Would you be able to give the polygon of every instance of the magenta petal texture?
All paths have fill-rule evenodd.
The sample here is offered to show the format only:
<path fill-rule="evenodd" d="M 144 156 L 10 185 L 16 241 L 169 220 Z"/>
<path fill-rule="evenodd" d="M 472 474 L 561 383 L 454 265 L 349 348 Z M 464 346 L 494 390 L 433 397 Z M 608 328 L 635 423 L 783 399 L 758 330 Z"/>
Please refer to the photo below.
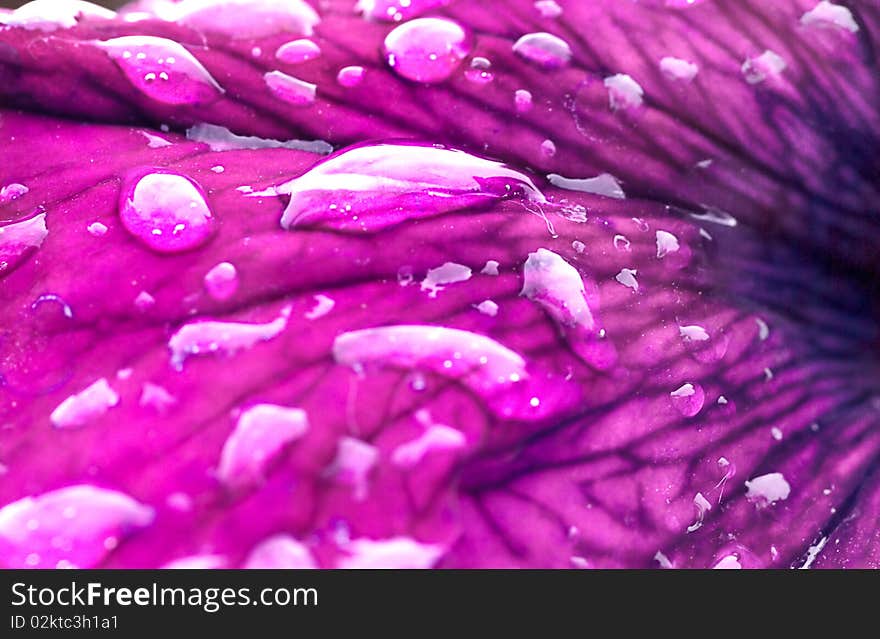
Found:
<path fill-rule="evenodd" d="M 699 568 L 880 567 L 880 422 L 877 290 L 880 195 L 880 76 L 876 59 L 880 11 L 867 1 L 621 2 L 360 2 L 143 0 L 114 13 L 81 1 L 62 11 L 37 1 L 0 17 L 0 565 L 7 567 L 552 568 Z"/>

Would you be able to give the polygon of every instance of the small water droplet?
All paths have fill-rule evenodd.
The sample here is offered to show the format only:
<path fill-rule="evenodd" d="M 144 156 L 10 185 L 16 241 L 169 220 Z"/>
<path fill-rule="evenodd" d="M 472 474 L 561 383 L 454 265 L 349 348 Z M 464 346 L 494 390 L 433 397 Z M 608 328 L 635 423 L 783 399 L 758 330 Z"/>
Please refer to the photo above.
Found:
<path fill-rule="evenodd" d="M 517 113 L 525 113 L 529 111 L 533 108 L 533 99 L 532 95 L 528 90 L 522 89 L 515 90 L 514 98 L 514 102 Z"/>
<path fill-rule="evenodd" d="M 750 84 L 759 84 L 770 78 L 776 77 L 786 69 L 787 64 L 781 56 L 771 50 L 767 50 L 757 56 L 749 58 L 741 65 L 741 71 L 746 82 Z"/>
<path fill-rule="evenodd" d="M 314 103 L 316 96 L 316 85 L 291 76 L 276 70 L 264 74 L 264 81 L 272 93 L 278 98 L 294 106 L 301 107 L 309 106 Z"/>
<path fill-rule="evenodd" d="M 699 384 L 691 383 L 685 383 L 677 389 L 673 391 L 669 394 L 673 406 L 685 417 L 692 417 L 698 414 L 704 405 L 705 398 L 705 394 L 702 388 Z"/>
<path fill-rule="evenodd" d="M 153 250 L 170 253 L 189 250 L 204 245 L 213 233 L 214 220 L 202 189 L 191 179 L 178 174 L 161 172 L 138 172 L 131 175 L 124 184 L 120 197 L 120 218 L 125 228 L 136 238 Z"/>
<path fill-rule="evenodd" d="M 347 66 L 340 69 L 336 77 L 338 84 L 344 87 L 349 88 L 359 85 L 363 80 L 366 72 L 364 68 L 360 66 Z"/>
<path fill-rule="evenodd" d="M 431 83 L 441 82 L 450 77 L 470 51 L 469 39 L 463 28 L 455 22 L 441 18 L 419 18 L 402 24 L 391 31 L 384 41 L 384 56 L 387 63 L 399 76 L 416 82 Z"/>
<path fill-rule="evenodd" d="M 228 262 L 221 262 L 209 270 L 204 277 L 204 286 L 209 295 L 214 299 L 218 301 L 223 301 L 229 299 L 234 295 L 238 288 L 239 281 L 237 271 L 234 265 Z"/>
<path fill-rule="evenodd" d="M 50 416 L 50 420 L 55 427 L 61 429 L 67 429 L 80 428 L 97 419 L 119 403 L 119 396 L 110 386 L 106 378 L 101 378 L 80 392 L 70 396 L 57 406 Z"/>
<path fill-rule="evenodd" d="M 674 81 L 689 82 L 693 80 L 698 73 L 699 69 L 697 65 L 689 61 L 674 57 L 667 56 L 660 60 L 659 67 L 664 76 L 669 79 Z"/>
<path fill-rule="evenodd" d="M 298 64 L 318 58 L 321 54 L 321 49 L 316 43 L 308 39 L 304 38 L 291 41 L 281 45 L 276 51 L 275 57 L 280 61 L 289 64 Z"/>
<path fill-rule="evenodd" d="M 12 183 L 0 188 L 0 204 L 4 204 L 15 200 L 25 195 L 30 190 L 27 186 L 17 183 Z"/>
<path fill-rule="evenodd" d="M 518 39 L 513 46 L 513 51 L 532 64 L 548 70 L 558 69 L 568 65 L 572 56 L 571 48 L 567 42 L 559 37 L 545 32 L 528 33 Z"/>
<path fill-rule="evenodd" d="M 475 84 L 486 84 L 490 82 L 494 79 L 494 74 L 491 70 L 492 65 L 490 61 L 483 57 L 474 57 L 471 62 L 469 67 L 465 72 L 465 77 L 471 82 Z"/>
<path fill-rule="evenodd" d="M 642 105 L 644 92 L 641 86 L 630 76 L 626 74 L 618 74 L 605 78 L 604 84 L 608 92 L 609 100 L 609 105 L 612 111 L 625 110 L 634 109 Z"/>

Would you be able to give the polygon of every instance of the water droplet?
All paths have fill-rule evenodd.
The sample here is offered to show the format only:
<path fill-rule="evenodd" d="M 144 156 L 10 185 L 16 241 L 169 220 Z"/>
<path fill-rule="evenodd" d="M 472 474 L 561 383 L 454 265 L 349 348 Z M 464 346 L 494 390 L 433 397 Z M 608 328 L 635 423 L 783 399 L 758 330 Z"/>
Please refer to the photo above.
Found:
<path fill-rule="evenodd" d="M 563 11 L 562 7 L 554 0 L 536 0 L 533 6 L 543 18 L 551 19 L 556 18 L 562 15 Z"/>
<path fill-rule="evenodd" d="M 12 183 L 0 188 L 0 204 L 4 204 L 15 200 L 25 195 L 30 190 L 27 186 L 17 183 Z"/>
<path fill-rule="evenodd" d="M 617 74 L 612 76 L 605 78 L 604 83 L 609 95 L 609 103 L 610 107 L 613 111 L 634 109 L 642 105 L 644 92 L 641 86 L 630 76 L 626 74 Z"/>
<path fill-rule="evenodd" d="M 391 462 L 397 466 L 407 469 L 413 468 L 422 462 L 427 455 L 435 451 L 449 451 L 461 449 L 466 446 L 466 439 L 462 432 L 452 427 L 440 424 L 430 424 L 419 437 L 396 447 L 391 453 Z"/>
<path fill-rule="evenodd" d="M 99 42 L 95 45 L 106 51 L 134 87 L 153 100 L 170 105 L 193 105 L 211 103 L 223 94 L 223 90 L 201 63 L 179 43 L 163 38 L 151 36 L 125 36 Z"/>
<path fill-rule="evenodd" d="M 758 334 L 760 341 L 764 341 L 768 338 L 770 334 L 770 330 L 769 326 L 766 321 L 760 318 L 755 318 L 755 321 L 758 327 Z"/>
<path fill-rule="evenodd" d="M 393 325 L 343 333 L 334 339 L 333 354 L 337 363 L 361 370 L 369 366 L 428 370 L 444 376 L 459 379 L 470 388 L 483 394 L 492 394 L 499 388 L 526 378 L 525 362 L 521 356 L 489 337 L 463 330 L 437 326 L 419 325 Z"/>
<path fill-rule="evenodd" d="M 92 236 L 96 237 L 100 237 L 106 234 L 109 228 L 104 224 L 100 222 L 93 222 L 87 226 L 87 230 Z"/>
<path fill-rule="evenodd" d="M 772 505 L 778 501 L 786 500 L 790 496 L 791 487 L 782 474 L 778 472 L 774 472 L 753 478 L 753 479 L 745 481 L 746 493 L 746 498 L 760 507 Z"/>
<path fill-rule="evenodd" d="M 170 253 L 189 250 L 205 244 L 210 237 L 214 227 L 214 220 L 202 189 L 192 180 L 179 174 L 160 172 L 139 173 L 134 174 L 127 179 L 121 192 L 119 215 L 124 227 L 136 238 L 153 250 Z"/>
<path fill-rule="evenodd" d="M 491 276 L 497 276 L 499 273 L 498 269 L 499 265 L 499 262 L 494 260 L 488 260 L 482 269 L 480 273 Z"/>
<path fill-rule="evenodd" d="M 410 220 L 438 215 L 449 211 L 488 205 L 500 199 L 515 198 L 544 203 L 543 196 L 528 176 L 507 166 L 460 151 L 439 146 L 415 144 L 366 144 L 348 148 L 317 164 L 303 175 L 278 187 L 277 191 L 290 196 L 290 201 L 281 219 L 284 228 L 309 225 L 340 230 L 375 231 Z"/>
<path fill-rule="evenodd" d="M 698 414 L 704 405 L 705 397 L 704 391 L 699 384 L 691 383 L 685 383 L 677 389 L 673 391 L 669 394 L 673 406 L 685 417 L 692 417 Z"/>
<path fill-rule="evenodd" d="M 150 3 L 152 12 L 161 19 L 182 24 L 203 32 L 218 32 L 234 38 L 247 39 L 257 39 L 283 32 L 303 36 L 311 36 L 320 19 L 315 10 L 305 0 L 183 0 L 175 3 L 169 2 Z"/>
<path fill-rule="evenodd" d="M 528 33 L 518 39 L 513 46 L 513 51 L 532 64 L 550 70 L 562 68 L 569 64 L 572 54 L 569 44 L 557 36 L 544 32 Z"/>
<path fill-rule="evenodd" d="M 67 0 L 63 2 L 56 0 L 33 0 L 24 4 L 8 14 L 0 13 L 0 25 L 8 25 L 30 30 L 50 32 L 60 28 L 71 28 L 75 26 L 80 18 L 101 19 L 109 20 L 117 16 L 115 12 L 93 3 L 81 0 Z"/>
<path fill-rule="evenodd" d="M 556 154 L 556 146 L 554 142 L 549 139 L 545 139 L 542 143 L 540 147 L 541 155 L 546 158 L 553 158 Z"/>
<path fill-rule="evenodd" d="M 738 222 L 732 215 L 722 210 L 711 207 L 707 207 L 705 211 L 700 213 L 690 213 L 691 217 L 698 220 L 705 221 L 732 228 L 737 226 Z"/>
<path fill-rule="evenodd" d="M 188 357 L 220 353 L 230 356 L 244 349 L 250 348 L 260 342 L 269 340 L 279 335 L 287 326 L 289 309 L 284 309 L 279 317 L 268 323 L 258 324 L 204 320 L 192 322 L 184 325 L 169 339 L 168 346 L 171 353 L 171 365 L 179 371 Z"/>
<path fill-rule="evenodd" d="M 237 271 L 234 265 L 228 262 L 221 262 L 210 269 L 203 279 L 204 286 L 210 297 L 218 301 L 223 301 L 229 299 L 234 295 L 238 288 L 239 281 Z"/>
<path fill-rule="evenodd" d="M 419 18 L 402 24 L 391 31 L 384 41 L 384 54 L 386 62 L 399 76 L 416 82 L 431 83 L 441 82 L 450 77 L 470 51 L 470 44 L 466 33 L 460 25 L 450 20 L 441 18 Z"/>
<path fill-rule="evenodd" d="M 303 38 L 291 41 L 281 45 L 276 51 L 275 57 L 280 61 L 289 64 L 298 64 L 318 58 L 321 54 L 321 50 L 319 46 L 311 40 Z"/>
<path fill-rule="evenodd" d="M 109 537 L 124 538 L 153 521 L 154 510 L 122 493 L 85 484 L 69 486 L 9 503 L 0 508 L 0 543 L 4 548 L 4 565 L 10 568 L 36 567 L 53 569 L 61 560 L 72 567 L 89 568 L 99 563 L 109 552 L 104 541 Z M 73 517 L 64 516 L 72 511 Z M 32 520 L 36 525 L 28 525 Z"/>
<path fill-rule="evenodd" d="M 557 322 L 564 326 L 578 326 L 591 331 L 597 326 L 588 302 L 584 282 L 576 268 L 554 252 L 542 248 L 537 251 L 529 254 L 523 269 L 524 282 L 520 294 L 542 306 Z"/>
<path fill-rule="evenodd" d="M 366 18 L 376 20 L 390 22 L 402 22 L 422 14 L 434 8 L 447 4 L 450 0 L 358 0 L 355 10 Z"/>
<path fill-rule="evenodd" d="M 719 560 L 716 564 L 711 567 L 714 569 L 742 569 L 742 566 L 738 558 L 734 555 L 727 555 Z"/>
<path fill-rule="evenodd" d="M 364 68 L 360 66 L 347 66 L 340 69 L 336 77 L 338 84 L 344 87 L 349 88 L 359 85 L 363 80 L 366 72 Z"/>
<path fill-rule="evenodd" d="M 683 59 L 667 56 L 660 60 L 659 67 L 664 76 L 669 79 L 674 81 L 691 82 L 698 75 L 699 68 L 696 64 Z"/>
<path fill-rule="evenodd" d="M 488 316 L 493 317 L 497 316 L 498 310 L 498 304 L 491 300 L 485 300 L 474 306 L 478 311 Z"/>
<path fill-rule="evenodd" d="M 338 569 L 431 569 L 446 551 L 443 546 L 437 545 L 422 544 L 408 537 L 394 537 L 389 539 L 377 540 L 363 538 L 353 540 L 346 545 L 344 549 L 346 554 L 339 559 Z"/>
<path fill-rule="evenodd" d="M 80 392 L 70 396 L 58 405 L 50 415 L 50 421 L 57 429 L 72 429 L 82 427 L 99 418 L 119 403 L 119 396 L 110 386 L 106 378 L 101 378 Z"/>
<path fill-rule="evenodd" d="M 607 173 L 603 173 L 593 178 L 567 178 L 557 174 L 550 174 L 547 176 L 548 180 L 552 185 L 563 189 L 588 193 L 604 196 L 617 199 L 625 199 L 626 196 L 619 182 L 613 175 Z"/>
<path fill-rule="evenodd" d="M 228 568 L 228 562 L 225 556 L 212 554 L 201 554 L 199 555 L 191 555 L 178 558 L 162 565 L 159 569 L 166 570 L 214 570 Z"/>
<path fill-rule="evenodd" d="M 742 64 L 741 71 L 747 83 L 752 84 L 762 83 L 769 78 L 777 77 L 787 66 L 785 60 L 776 53 L 770 50 L 766 50 L 761 54 L 755 57 L 749 58 Z"/>
<path fill-rule="evenodd" d="M 615 276 L 615 280 L 621 284 L 631 289 L 636 293 L 639 289 L 639 285 L 636 278 L 637 270 L 628 268 L 622 268 L 619 273 Z"/>
<path fill-rule="evenodd" d="M 438 292 L 444 290 L 445 285 L 469 280 L 472 275 L 472 271 L 469 267 L 459 264 L 451 262 L 447 262 L 440 266 L 429 270 L 421 283 L 421 290 L 428 292 L 430 297 L 437 297 Z"/>
<path fill-rule="evenodd" d="M 835 28 L 855 33 L 859 31 L 859 26 L 855 20 L 850 9 L 842 5 L 835 4 L 826 0 L 822 0 L 812 9 L 803 14 L 800 20 L 801 24 L 808 27 L 829 28 Z"/>
<path fill-rule="evenodd" d="M 218 479 L 227 486 L 240 488 L 257 484 L 263 481 L 268 466 L 286 446 L 305 435 L 309 427 L 309 423 L 306 414 L 302 409 L 268 404 L 256 404 L 242 411 L 237 421 L 235 428 L 224 443 L 217 470 Z"/>
<path fill-rule="evenodd" d="M 12 271 L 24 261 L 34 250 L 39 248 L 48 235 L 48 230 L 46 226 L 46 213 L 40 213 L 34 217 L 0 227 L 0 276 Z"/>
<path fill-rule="evenodd" d="M 155 305 L 156 301 L 154 297 L 149 293 L 145 291 L 141 291 L 136 297 L 134 301 L 135 307 L 141 312 L 145 312 L 153 306 Z"/>
<path fill-rule="evenodd" d="M 613 244 L 615 249 L 619 251 L 626 252 L 631 252 L 631 242 L 625 236 L 620 234 L 616 234 L 613 238 Z"/>
<path fill-rule="evenodd" d="M 662 259 L 667 256 L 680 250 L 679 242 L 677 237 L 671 233 L 659 229 L 656 233 L 656 243 L 657 251 L 656 255 L 658 259 Z"/>
<path fill-rule="evenodd" d="M 142 408 L 149 408 L 160 414 L 165 414 L 178 401 L 166 389 L 159 385 L 149 382 L 144 382 L 138 402 Z"/>
<path fill-rule="evenodd" d="M 264 80 L 267 86 L 274 95 L 281 100 L 294 106 L 301 107 L 309 106 L 314 103 L 316 95 L 316 85 L 299 79 L 279 71 L 272 71 L 264 74 Z"/>
<path fill-rule="evenodd" d="M 695 325 L 690 325 L 686 326 L 679 326 L 680 337 L 686 342 L 699 342 L 706 341 L 710 339 L 708 332 L 701 326 Z"/>
<path fill-rule="evenodd" d="M 289 535 L 283 534 L 278 534 L 264 540 L 255 546 L 248 555 L 242 567 L 246 569 L 315 569 L 319 566 L 312 554 L 304 544 Z"/>
<path fill-rule="evenodd" d="M 494 79 L 494 74 L 491 70 L 492 65 L 488 59 L 481 57 L 474 57 L 471 62 L 469 67 L 465 72 L 465 77 L 471 82 L 475 84 L 486 84 L 490 82 Z"/>
<path fill-rule="evenodd" d="M 514 99 L 514 103 L 517 113 L 525 113 L 529 111 L 533 108 L 533 99 L 532 94 L 528 91 L 523 89 L 515 90 Z"/>
<path fill-rule="evenodd" d="M 311 320 L 317 319 L 329 313 L 335 307 L 335 301 L 331 298 L 322 294 L 318 294 L 314 296 L 315 302 L 315 306 L 305 314 L 305 318 Z"/>
<path fill-rule="evenodd" d="M 375 447 L 361 440 L 349 437 L 344 437 L 339 440 L 336 455 L 325 473 L 336 482 L 353 487 L 355 499 L 362 500 L 367 497 L 369 474 L 378 462 L 379 450 Z"/>

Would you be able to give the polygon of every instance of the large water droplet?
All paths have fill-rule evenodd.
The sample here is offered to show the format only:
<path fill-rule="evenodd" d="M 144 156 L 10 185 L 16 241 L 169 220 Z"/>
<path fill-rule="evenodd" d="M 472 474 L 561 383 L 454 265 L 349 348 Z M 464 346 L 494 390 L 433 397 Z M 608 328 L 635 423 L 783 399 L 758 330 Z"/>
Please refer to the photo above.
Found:
<path fill-rule="evenodd" d="M 417 82 L 432 83 L 442 82 L 450 77 L 470 51 L 470 45 L 467 34 L 460 25 L 448 19 L 436 18 L 420 18 L 405 23 L 390 31 L 384 42 L 384 54 L 387 64 L 401 77 Z"/>
<path fill-rule="evenodd" d="M 616 351 L 599 327 L 594 313 L 598 308 L 598 290 L 593 282 L 585 282 L 576 268 L 554 252 L 542 248 L 529 255 L 523 268 L 524 282 L 520 294 L 538 304 L 562 327 L 571 346 L 584 361 L 600 369 L 606 369 L 616 362 Z"/>
<path fill-rule="evenodd" d="M 422 325 L 394 325 L 342 333 L 334 341 L 333 352 L 336 362 L 361 372 L 371 368 L 389 367 L 430 371 L 445 377 L 456 379 L 488 400 L 499 399 L 498 391 L 527 378 L 525 362 L 521 356 L 493 339 L 473 332 L 445 327 Z"/>
<path fill-rule="evenodd" d="M 214 219 L 201 188 L 191 179 L 178 174 L 161 172 L 138 172 L 129 177 L 124 184 L 120 197 L 120 218 L 125 228 L 135 237 L 149 247 L 160 252 L 177 252 L 199 247 L 208 241 L 214 227 Z"/>
<path fill-rule="evenodd" d="M 35 497 L 27 497 L 0 507 L 0 553 L 7 568 L 54 568 L 60 564 L 70 567 L 89 568 L 95 566 L 118 544 L 118 540 L 151 523 L 154 516 L 153 509 L 138 502 L 123 493 L 84 484 L 57 489 Z"/>
<path fill-rule="evenodd" d="M 258 404 L 245 409 L 239 417 L 234 430 L 230 435 L 223 446 L 217 471 L 218 478 L 227 486 L 241 488 L 261 482 L 270 463 L 287 445 L 300 438 L 307 432 L 309 426 L 306 413 L 301 409 L 268 404 Z"/>
<path fill-rule="evenodd" d="M 283 228 L 311 225 L 335 229 L 373 231 L 414 219 L 434 216 L 450 211 L 489 205 L 499 199 L 516 197 L 530 201 L 545 202 L 544 197 L 528 176 L 505 165 L 453 149 L 415 144 L 367 144 L 347 149 L 318 164 L 301 176 L 279 187 L 278 193 L 290 195 L 290 201 L 281 219 Z"/>
<path fill-rule="evenodd" d="M 48 234 L 48 230 L 46 226 L 46 213 L 41 213 L 31 218 L 0 227 L 0 278 L 10 272 L 24 261 L 32 251 L 40 247 Z"/>
<path fill-rule="evenodd" d="M 174 105 L 188 104 L 192 105 L 212 102 L 223 94 L 223 90 L 207 70 L 190 52 L 177 42 L 154 36 L 125 36 L 95 43 L 105 50 L 135 88 L 157 102 Z"/>
<path fill-rule="evenodd" d="M 276 70 L 264 74 L 264 80 L 267 86 L 274 95 L 280 99 L 294 106 L 301 107 L 308 106 L 314 103 L 316 96 L 316 85 L 299 79 Z"/>
<path fill-rule="evenodd" d="M 66 0 L 62 3 L 58 0 L 34 0 L 19 7 L 9 14 L 0 16 L 0 24 L 18 27 L 28 30 L 36 30 L 48 32 L 61 28 L 73 28 L 81 18 L 103 19 L 108 20 L 112 19 L 116 16 L 115 12 L 93 3 L 80 0 Z"/>
<path fill-rule="evenodd" d="M 270 35 L 286 32 L 301 36 L 311 36 L 320 19 L 316 11 L 305 0 L 183 0 L 176 3 L 153 3 L 153 11 L 161 19 L 182 24 L 203 31 L 211 31 L 225 34 L 233 38 L 255 39 Z"/>
<path fill-rule="evenodd" d="M 320 56 L 321 50 L 319 46 L 311 40 L 307 39 L 298 39 L 286 43 L 280 46 L 276 51 L 276 58 L 284 63 L 293 64 L 297 64 L 312 60 Z"/>
<path fill-rule="evenodd" d="M 568 65 L 572 56 L 572 52 L 568 43 L 557 36 L 544 32 L 524 34 L 513 46 L 513 51 L 529 62 L 546 69 L 558 69 Z"/>
<path fill-rule="evenodd" d="M 286 308 L 279 317 L 269 323 L 257 324 L 208 320 L 192 322 L 184 325 L 169 339 L 168 346 L 171 353 L 171 365 L 179 371 L 188 357 L 212 354 L 223 354 L 230 356 L 244 349 L 250 348 L 260 342 L 269 340 L 277 336 L 286 328 L 290 309 Z"/>

